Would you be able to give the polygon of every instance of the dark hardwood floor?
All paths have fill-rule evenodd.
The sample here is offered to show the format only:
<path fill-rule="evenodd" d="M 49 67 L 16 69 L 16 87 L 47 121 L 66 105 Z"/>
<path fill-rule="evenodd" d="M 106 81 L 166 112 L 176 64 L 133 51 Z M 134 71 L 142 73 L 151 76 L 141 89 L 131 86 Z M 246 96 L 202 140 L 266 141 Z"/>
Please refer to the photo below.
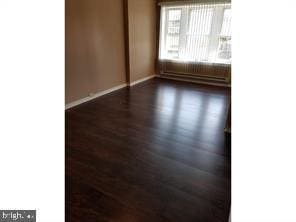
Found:
<path fill-rule="evenodd" d="M 231 174 L 230 139 L 225 137 L 224 130 L 230 96 L 230 90 L 225 88 L 207 86 L 161 79 L 153 79 L 128 89 L 123 89 L 104 96 L 66 111 L 66 221 L 77 222 L 98 222 L 102 221 L 119 222 L 156 222 L 160 221 L 189 222 L 227 222 L 230 206 L 231 184 L 230 180 Z"/>

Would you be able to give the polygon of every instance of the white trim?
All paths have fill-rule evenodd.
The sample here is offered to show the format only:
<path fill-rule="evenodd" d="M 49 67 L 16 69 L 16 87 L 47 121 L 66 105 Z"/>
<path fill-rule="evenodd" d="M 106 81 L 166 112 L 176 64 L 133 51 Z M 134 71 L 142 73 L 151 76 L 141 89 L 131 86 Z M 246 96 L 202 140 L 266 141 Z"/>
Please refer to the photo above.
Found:
<path fill-rule="evenodd" d="M 160 6 L 180 6 L 196 4 L 220 4 L 231 3 L 231 0 L 186 0 L 188 1 L 178 0 L 180 1 L 176 1 L 160 2 L 157 4 Z"/>
<path fill-rule="evenodd" d="M 228 66 L 231 66 L 231 62 L 227 63 L 225 63 L 214 61 L 211 62 L 207 61 L 187 61 L 179 59 L 159 59 L 159 62 L 163 63 L 167 62 L 178 63 L 185 64 L 202 65 L 220 66 L 226 67 Z"/>
<path fill-rule="evenodd" d="M 152 75 L 147 77 L 131 82 L 129 85 L 129 86 L 133 86 L 140 83 L 148 80 L 156 77 L 156 75 Z"/>
<path fill-rule="evenodd" d="M 72 102 L 65 105 L 65 108 L 66 110 L 73 107 L 81 104 L 91 100 L 99 97 L 112 92 L 118 90 L 127 86 L 127 84 L 125 83 L 120 85 L 119 85 L 111 88 L 94 94 L 89 96 Z"/>

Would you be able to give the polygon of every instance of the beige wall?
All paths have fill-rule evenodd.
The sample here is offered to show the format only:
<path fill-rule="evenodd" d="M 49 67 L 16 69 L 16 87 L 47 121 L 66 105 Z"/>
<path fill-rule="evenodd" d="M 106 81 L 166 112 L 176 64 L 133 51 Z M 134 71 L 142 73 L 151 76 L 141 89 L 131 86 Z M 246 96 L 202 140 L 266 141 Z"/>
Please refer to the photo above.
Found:
<path fill-rule="evenodd" d="M 155 74 L 156 40 L 156 0 L 66 0 L 66 73 L 65 77 L 66 91 L 66 104 L 86 97 L 90 94 L 99 92 L 126 83 L 127 77 L 132 82 Z M 124 8 L 128 14 L 124 18 Z M 124 23 L 126 17 L 128 22 Z M 125 70 L 129 70 L 128 74 Z"/>
<path fill-rule="evenodd" d="M 66 88 L 66 103 L 71 102 L 86 97 L 91 93 L 95 93 L 126 83 L 125 64 L 124 26 L 123 15 L 123 0 L 66 0 L 66 37 L 65 41 L 66 47 L 66 74 L 65 78 Z"/>
<path fill-rule="evenodd" d="M 156 0 L 128 0 L 128 20 L 129 42 L 129 48 L 130 82 L 135 81 L 155 74 L 156 43 Z"/>

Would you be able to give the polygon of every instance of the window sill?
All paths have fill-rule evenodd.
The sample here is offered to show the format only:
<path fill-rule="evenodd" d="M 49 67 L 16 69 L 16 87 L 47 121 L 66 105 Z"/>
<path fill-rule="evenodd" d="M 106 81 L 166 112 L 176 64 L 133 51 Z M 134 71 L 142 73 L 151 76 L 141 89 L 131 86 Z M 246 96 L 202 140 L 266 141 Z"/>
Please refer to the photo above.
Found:
<path fill-rule="evenodd" d="M 159 59 L 160 62 L 171 62 L 175 63 L 190 64 L 202 64 L 206 65 L 223 66 L 231 66 L 231 62 L 227 63 L 220 62 L 218 61 L 214 62 L 200 61 L 189 61 L 174 59 Z"/>

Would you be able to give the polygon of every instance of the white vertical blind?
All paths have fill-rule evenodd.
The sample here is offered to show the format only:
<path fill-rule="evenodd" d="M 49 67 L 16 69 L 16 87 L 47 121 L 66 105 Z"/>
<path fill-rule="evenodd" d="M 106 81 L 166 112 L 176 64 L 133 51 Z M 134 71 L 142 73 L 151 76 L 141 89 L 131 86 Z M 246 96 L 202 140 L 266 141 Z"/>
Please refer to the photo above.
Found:
<path fill-rule="evenodd" d="M 173 5 L 175 4 L 161 5 L 161 19 L 160 42 L 160 46 L 159 59 L 194 62 L 229 63 L 231 62 L 231 7 L 230 3 L 195 3 L 192 0 L 190 3 Z"/>

